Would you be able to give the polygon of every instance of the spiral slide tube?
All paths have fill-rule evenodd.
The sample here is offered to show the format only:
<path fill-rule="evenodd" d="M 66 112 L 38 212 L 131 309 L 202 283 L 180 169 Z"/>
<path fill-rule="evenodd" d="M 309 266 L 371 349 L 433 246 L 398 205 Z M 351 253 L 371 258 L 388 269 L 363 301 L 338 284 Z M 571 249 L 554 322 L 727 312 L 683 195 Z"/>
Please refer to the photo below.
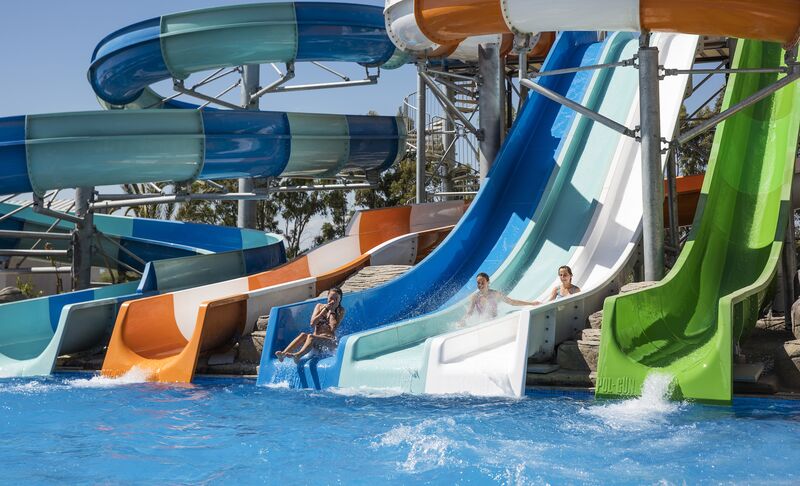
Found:
<path fill-rule="evenodd" d="M 776 271 L 791 210 L 790 198 L 800 119 L 800 85 L 796 81 L 718 125 L 692 233 L 677 262 L 665 279 L 648 289 L 607 299 L 605 303 L 596 395 L 601 396 L 627 396 L 639 394 L 645 377 L 652 371 L 669 373 L 675 378 L 674 398 L 729 404 L 732 397 L 732 346 L 755 322 L 760 304 Z M 775 68 L 781 66 L 784 54 L 778 44 L 746 40 L 738 43 L 733 63 L 734 68 Z M 783 76 L 775 74 L 732 74 L 728 82 L 722 108 L 727 108 Z"/>
<path fill-rule="evenodd" d="M 396 117 L 351 116 L 273 112 L 229 112 L 213 110 L 159 110 L 132 110 L 20 116 L 0 119 L 0 194 L 15 193 L 92 185 L 246 177 L 331 177 L 348 170 L 385 170 L 405 153 L 405 125 Z M 299 61 L 349 61 L 371 66 L 382 66 L 394 56 L 395 48 L 386 35 L 382 9 L 373 6 L 310 2 L 247 5 L 209 9 L 170 15 L 132 25 L 108 36 L 96 47 L 88 76 L 94 90 L 103 102 L 113 105 L 135 104 L 140 97 L 153 97 L 149 84 L 173 77 L 182 79 L 194 72 L 240 64 Z M 169 103 L 165 107 L 192 107 L 185 103 Z"/>
<path fill-rule="evenodd" d="M 567 136 L 576 114 L 537 95 L 531 97 L 519 115 L 485 185 L 454 231 L 429 257 L 403 276 L 375 289 L 344 295 L 343 304 L 347 311 L 341 327 L 342 340 L 335 357 L 302 363 L 299 367 L 275 362 L 272 358 L 274 352 L 283 348 L 300 332 L 307 330 L 310 315 L 316 301 L 275 308 L 271 312 L 259 376 L 259 384 L 287 381 L 294 387 L 319 387 L 337 386 L 342 352 L 345 347 L 347 335 L 434 310 L 451 300 L 459 300 L 469 293 L 469 287 L 475 275 L 482 271 L 493 273 L 507 257 L 533 217 L 551 178 L 555 177 L 557 162 L 561 153 L 570 149 Z M 595 34 L 589 33 L 563 34 L 549 56 L 547 65 L 553 68 L 597 63 L 602 50 Z M 591 75 L 580 73 L 546 78 L 541 81 L 547 87 L 571 98 L 580 100 L 584 97 Z"/>
<path fill-rule="evenodd" d="M 545 300 L 556 283 L 554 276 L 559 265 L 570 264 L 583 291 L 579 296 L 519 312 L 504 305 L 497 320 L 459 331 L 455 329 L 467 306 L 466 299 L 434 313 L 351 337 L 345 350 L 339 385 L 348 387 L 369 386 L 386 386 L 416 393 L 462 393 L 521 396 L 524 392 L 525 372 L 529 355 L 542 359 L 552 357 L 555 344 L 569 338 L 581 328 L 587 314 L 600 307 L 603 298 L 618 287 L 622 272 L 633 256 L 640 234 L 642 210 L 640 149 L 637 141 L 581 117 L 573 128 L 572 143 L 576 148 L 567 154 L 560 165 L 561 180 L 557 180 L 552 193 L 520 242 L 504 264 L 491 278 L 493 287 L 521 300 Z M 611 118 L 636 126 L 639 116 L 638 91 L 638 72 L 631 67 L 597 72 L 583 103 Z M 698 37 L 665 35 L 653 38 L 665 62 L 685 68 L 692 65 Z M 664 127 L 671 131 L 677 120 L 688 76 L 669 79 L 669 85 L 662 88 Z M 630 57 L 638 47 L 638 38 L 628 33 L 616 33 L 609 39 L 601 63 L 612 63 Z"/>
<path fill-rule="evenodd" d="M 189 382 L 193 377 L 199 352 L 217 347 L 238 335 L 250 332 L 259 316 L 269 314 L 271 307 L 315 297 L 366 265 L 414 264 L 426 256 L 447 235 L 466 209 L 465 202 L 455 201 L 356 212 L 344 237 L 322 246 L 279 268 L 247 277 L 192 288 L 124 304 L 120 310 L 103 367 L 103 373 L 112 376 L 123 374 L 134 366 L 151 373 L 149 379 L 156 381 Z"/>

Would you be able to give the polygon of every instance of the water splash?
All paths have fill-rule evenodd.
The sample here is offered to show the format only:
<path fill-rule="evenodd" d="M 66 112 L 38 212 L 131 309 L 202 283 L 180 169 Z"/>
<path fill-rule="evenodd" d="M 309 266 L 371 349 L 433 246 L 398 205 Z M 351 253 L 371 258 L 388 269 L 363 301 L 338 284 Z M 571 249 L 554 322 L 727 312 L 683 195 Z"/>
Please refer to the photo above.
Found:
<path fill-rule="evenodd" d="M 102 375 L 96 375 L 89 379 L 79 379 L 69 380 L 65 383 L 74 388 L 109 388 L 119 386 L 132 384 L 145 383 L 152 374 L 150 371 L 134 366 L 127 372 L 121 376 L 113 378 Z"/>
<path fill-rule="evenodd" d="M 674 377 L 668 374 L 655 372 L 647 376 L 642 386 L 642 393 L 641 397 L 603 405 L 594 406 L 581 410 L 600 419 L 608 426 L 617 429 L 644 429 L 659 426 L 665 422 L 668 415 L 681 409 L 682 403 L 669 400 L 674 390 Z"/>
<path fill-rule="evenodd" d="M 371 444 L 372 448 L 407 446 L 409 450 L 405 461 L 397 465 L 402 470 L 408 472 L 421 472 L 443 466 L 447 463 L 451 449 L 458 449 L 452 440 L 447 437 L 447 432 L 456 426 L 456 422 L 451 417 L 441 419 L 427 419 L 414 426 L 400 425 L 379 436 L 380 440 Z"/>
<path fill-rule="evenodd" d="M 403 394 L 403 390 L 399 387 L 376 388 L 363 386 L 359 387 L 346 387 L 340 388 L 336 387 L 325 390 L 333 394 L 342 396 L 351 397 L 353 396 L 369 398 L 389 398 L 399 396 Z"/>

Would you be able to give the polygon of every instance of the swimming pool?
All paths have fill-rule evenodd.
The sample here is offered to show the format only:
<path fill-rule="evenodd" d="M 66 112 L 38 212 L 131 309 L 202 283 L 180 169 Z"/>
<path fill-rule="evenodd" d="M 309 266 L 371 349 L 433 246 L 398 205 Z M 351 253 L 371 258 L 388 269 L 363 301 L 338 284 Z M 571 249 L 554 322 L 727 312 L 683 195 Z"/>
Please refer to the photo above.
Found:
<path fill-rule="evenodd" d="M 0 380 L 0 477 L 4 483 L 213 483 L 229 480 L 265 483 L 331 484 L 418 483 L 457 484 L 671 483 L 726 482 L 754 484 L 797 484 L 800 474 L 794 462 L 800 446 L 800 401 L 740 398 L 729 408 L 667 402 L 652 394 L 640 400 L 596 402 L 586 393 L 559 395 L 534 391 L 522 400 L 474 398 L 461 396 L 431 397 L 348 390 L 318 391 L 255 387 L 254 381 L 202 378 L 188 387 L 136 382 L 136 377 L 114 380 L 75 374 L 58 374 L 49 378 Z"/>

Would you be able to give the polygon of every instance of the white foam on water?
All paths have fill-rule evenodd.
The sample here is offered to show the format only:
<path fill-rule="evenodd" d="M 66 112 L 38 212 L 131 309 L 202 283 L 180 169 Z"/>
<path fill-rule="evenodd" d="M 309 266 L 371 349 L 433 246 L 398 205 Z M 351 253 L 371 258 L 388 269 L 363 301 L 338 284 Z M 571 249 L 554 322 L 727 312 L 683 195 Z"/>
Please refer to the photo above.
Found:
<path fill-rule="evenodd" d="M 327 389 L 332 394 L 349 397 L 354 396 L 370 398 L 386 398 L 395 397 L 403 394 L 403 390 L 399 387 L 376 388 L 363 386 L 361 387 L 349 387 L 341 388 L 335 387 Z"/>
<path fill-rule="evenodd" d="M 458 450 L 458 444 L 445 435 L 457 425 L 451 417 L 442 419 L 427 419 L 414 426 L 403 425 L 395 426 L 387 432 L 378 436 L 378 441 L 371 443 L 373 449 L 388 447 L 408 447 L 409 451 L 405 460 L 398 464 L 399 469 L 408 472 L 420 472 L 443 466 L 448 462 L 451 450 Z"/>
<path fill-rule="evenodd" d="M 152 373 L 150 371 L 134 366 L 127 372 L 121 376 L 114 378 L 108 377 L 101 375 L 96 375 L 89 379 L 79 379 L 69 380 L 65 383 L 74 388 L 109 388 L 126 385 L 133 384 L 143 383 L 147 382 Z"/>
<path fill-rule="evenodd" d="M 581 411 L 601 419 L 607 426 L 617 429 L 642 429 L 657 426 L 664 423 L 668 415 L 678 411 L 682 403 L 670 400 L 674 386 L 674 377 L 668 374 L 655 372 L 648 375 L 643 384 L 641 397 L 603 405 L 592 406 Z"/>
<path fill-rule="evenodd" d="M 14 383 L 7 386 L 0 386 L 0 392 L 4 393 L 23 394 L 34 394 L 45 393 L 63 388 L 63 386 L 51 383 L 45 383 L 38 381 L 31 381 L 23 383 Z"/>
<path fill-rule="evenodd" d="M 264 385 L 264 387 L 272 389 L 289 389 L 290 387 L 289 382 L 287 381 L 279 381 L 281 382 L 273 383 L 269 383 Z"/>

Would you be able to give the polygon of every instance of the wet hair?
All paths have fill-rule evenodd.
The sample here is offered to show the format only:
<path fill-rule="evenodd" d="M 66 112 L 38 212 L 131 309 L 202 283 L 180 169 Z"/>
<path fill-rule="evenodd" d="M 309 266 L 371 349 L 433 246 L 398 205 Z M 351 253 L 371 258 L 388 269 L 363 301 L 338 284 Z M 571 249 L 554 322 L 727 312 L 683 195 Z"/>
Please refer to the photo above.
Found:
<path fill-rule="evenodd" d="M 490 280 L 488 274 L 481 272 L 476 277 L 476 279 L 480 277 L 483 277 L 487 282 Z"/>
<path fill-rule="evenodd" d="M 330 293 L 334 293 L 338 294 L 340 298 L 344 295 L 343 294 L 342 290 L 338 287 L 331 287 L 328 292 Z"/>
<path fill-rule="evenodd" d="M 570 267 L 566 265 L 565 265 L 558 267 L 558 274 L 563 269 L 567 271 L 567 273 L 571 276 L 573 276 L 573 273 Z"/>

